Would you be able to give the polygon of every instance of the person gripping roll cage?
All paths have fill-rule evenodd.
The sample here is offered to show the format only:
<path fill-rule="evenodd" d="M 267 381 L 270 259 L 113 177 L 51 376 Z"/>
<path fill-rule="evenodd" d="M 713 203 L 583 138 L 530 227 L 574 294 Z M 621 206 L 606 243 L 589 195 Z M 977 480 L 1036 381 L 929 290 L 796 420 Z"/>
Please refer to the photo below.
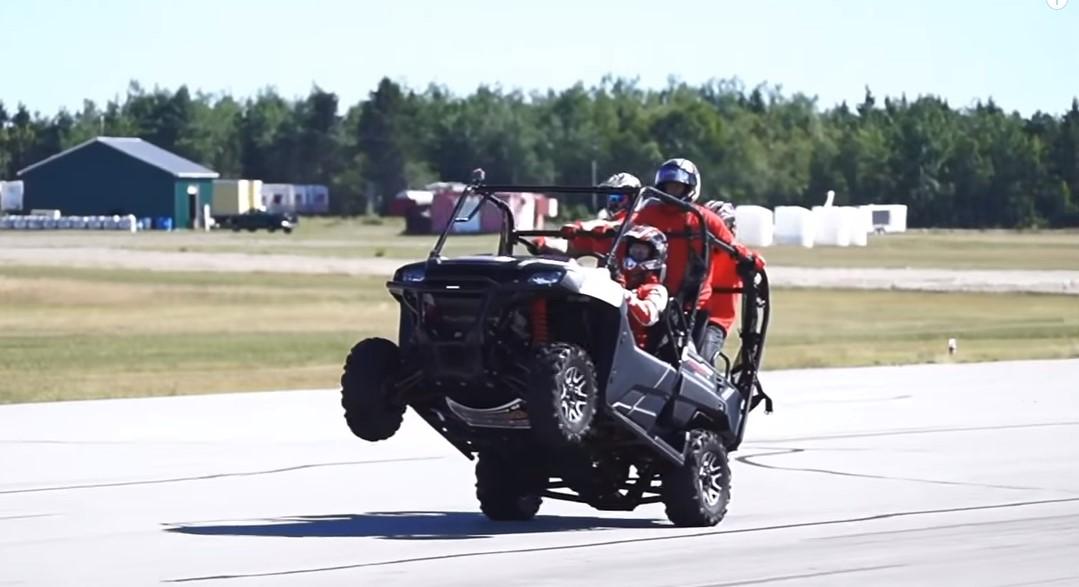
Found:
<path fill-rule="evenodd" d="M 576 222 L 562 227 L 562 232 L 567 235 L 588 234 L 601 235 L 617 229 L 628 213 L 628 207 L 632 197 L 620 192 L 608 194 L 605 205 L 606 218 L 602 218 Z M 562 242 L 542 237 L 534 240 L 535 253 L 565 255 L 575 258 L 587 255 L 601 254 L 604 244 L 595 239 L 575 239 L 569 238 Z M 639 178 L 629 172 L 620 172 L 612 175 L 599 184 L 599 187 L 640 189 L 642 184 Z M 609 249 L 610 242 L 606 243 Z"/>

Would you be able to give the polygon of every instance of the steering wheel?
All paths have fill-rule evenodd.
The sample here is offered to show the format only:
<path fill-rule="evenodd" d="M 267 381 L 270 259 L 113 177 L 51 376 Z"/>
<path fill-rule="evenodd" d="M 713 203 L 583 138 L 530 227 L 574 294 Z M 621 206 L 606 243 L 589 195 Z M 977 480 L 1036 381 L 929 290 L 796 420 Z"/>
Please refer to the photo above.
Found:
<path fill-rule="evenodd" d="M 548 255 L 567 258 L 568 259 L 578 259 L 584 257 L 591 257 L 597 260 L 597 266 L 602 266 L 602 263 L 605 259 L 604 255 L 592 252 L 587 252 L 574 255 L 560 251 L 548 249 L 543 249 L 534 242 L 529 240 L 525 237 L 517 236 L 515 242 L 519 243 L 525 247 L 531 255 L 535 256 Z"/>
<path fill-rule="evenodd" d="M 534 242 L 527 239 L 523 237 L 517 237 L 515 242 L 522 244 L 531 255 L 537 256 L 541 254 L 541 249 Z"/>

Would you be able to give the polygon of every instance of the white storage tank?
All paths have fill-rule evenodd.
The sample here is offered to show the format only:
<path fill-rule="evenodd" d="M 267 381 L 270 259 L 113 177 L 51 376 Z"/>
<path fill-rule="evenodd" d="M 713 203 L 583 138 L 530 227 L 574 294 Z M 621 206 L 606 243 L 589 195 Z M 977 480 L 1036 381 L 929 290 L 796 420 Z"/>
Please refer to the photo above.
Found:
<path fill-rule="evenodd" d="M 767 208 L 754 205 L 744 205 L 735 207 L 736 228 L 737 232 L 736 239 L 747 246 L 758 247 L 765 247 L 773 244 L 775 231 L 773 212 Z"/>
<path fill-rule="evenodd" d="M 871 220 L 871 216 L 868 211 L 859 206 L 842 207 L 850 217 L 851 226 L 850 241 L 850 246 L 855 246 L 864 247 L 868 245 L 868 236 L 873 230 Z"/>
<path fill-rule="evenodd" d="M 844 207 L 834 206 L 813 206 L 813 213 L 816 224 L 815 243 L 819 245 L 845 247 L 850 246 L 852 233 L 854 228 L 854 219 Z"/>
<path fill-rule="evenodd" d="M 870 215 L 871 229 L 876 232 L 889 233 L 905 232 L 907 229 L 907 213 L 908 209 L 907 205 L 893 204 L 869 204 L 860 207 Z"/>
<path fill-rule="evenodd" d="M 780 206 L 775 208 L 774 219 L 774 243 L 800 246 L 809 248 L 814 246 L 815 226 L 815 220 L 811 210 L 798 206 Z"/>
<path fill-rule="evenodd" d="M 869 217 L 861 207 L 853 206 L 814 206 L 813 211 L 816 221 L 816 233 L 815 240 L 817 244 L 835 246 L 868 246 L 868 235 L 872 230 Z"/>

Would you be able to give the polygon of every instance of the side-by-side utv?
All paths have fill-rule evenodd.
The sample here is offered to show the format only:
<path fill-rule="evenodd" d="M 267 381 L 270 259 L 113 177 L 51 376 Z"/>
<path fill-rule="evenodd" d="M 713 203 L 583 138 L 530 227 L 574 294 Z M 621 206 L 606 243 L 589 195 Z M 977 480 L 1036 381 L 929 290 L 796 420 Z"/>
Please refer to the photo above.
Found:
<path fill-rule="evenodd" d="M 770 314 L 768 278 L 727 244 L 708 235 L 701 209 L 651 187 L 638 189 L 594 187 L 486 185 L 478 169 L 427 259 L 399 267 L 387 287 L 401 307 L 398 342 L 372 337 L 355 344 L 343 367 L 341 401 L 349 428 L 359 438 L 376 442 L 396 434 L 408 406 L 469 459 L 476 457 L 477 496 L 481 510 L 492 520 L 528 520 L 536 514 L 543 497 L 582 502 L 602 510 L 632 510 L 641 504 L 663 502 L 669 519 L 678 526 L 712 526 L 723 520 L 731 491 L 728 454 L 740 447 L 749 414 L 765 396 L 757 378 Z M 594 268 L 567 256 L 514 254 L 515 245 L 538 252 L 529 238 L 561 235 L 559 231 L 515 230 L 513 212 L 497 194 L 520 192 L 576 194 L 607 193 L 615 191 L 631 196 L 631 210 L 648 197 L 697 215 L 701 234 L 689 234 L 694 255 L 685 277 L 700 285 L 712 254 L 732 255 L 737 261 L 743 284 L 739 351 L 719 369 L 697 354 L 707 317 L 696 309 L 699 286 L 683 288 L 693 294 L 674 295 L 660 322 L 651 328 L 645 349 L 635 343 L 613 253 L 598 258 Z M 454 224 L 468 222 L 487 205 L 498 207 L 504 218 L 497 253 L 447 258 L 441 252 Z M 609 250 L 616 252 L 631 222 L 622 223 Z M 462 217 L 467 200 L 480 203 Z"/>

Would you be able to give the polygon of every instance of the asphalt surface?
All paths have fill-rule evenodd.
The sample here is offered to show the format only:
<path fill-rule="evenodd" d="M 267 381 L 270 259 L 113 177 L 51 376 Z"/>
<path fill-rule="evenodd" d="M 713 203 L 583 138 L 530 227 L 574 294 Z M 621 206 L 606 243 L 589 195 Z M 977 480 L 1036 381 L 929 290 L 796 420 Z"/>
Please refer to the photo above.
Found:
<path fill-rule="evenodd" d="M 333 390 L 0 406 L 0 585 L 506 585 L 616 585 L 705 586 L 750 585 L 1079 585 L 1079 361 L 1038 362 L 772 372 L 762 377 L 777 404 L 775 414 L 755 413 L 733 469 L 733 498 L 727 520 L 713 529 L 675 529 L 667 524 L 661 505 L 644 506 L 631 513 L 603 513 L 582 505 L 547 501 L 533 523 L 492 524 L 478 514 L 471 463 L 412 417 L 394 439 L 371 445 L 348 435 Z"/>

